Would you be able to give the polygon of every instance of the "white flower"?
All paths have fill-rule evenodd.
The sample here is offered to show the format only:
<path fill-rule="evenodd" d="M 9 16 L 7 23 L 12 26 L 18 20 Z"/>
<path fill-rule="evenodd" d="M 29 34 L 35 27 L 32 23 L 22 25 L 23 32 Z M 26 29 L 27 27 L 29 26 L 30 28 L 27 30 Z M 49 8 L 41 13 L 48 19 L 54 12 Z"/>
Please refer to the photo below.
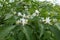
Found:
<path fill-rule="evenodd" d="M 47 17 L 45 21 L 46 21 L 46 23 L 50 24 L 50 20 L 51 21 L 49 17 Z"/>
<path fill-rule="evenodd" d="M 27 17 L 26 16 L 26 14 L 23 14 L 23 18 Z"/>
<path fill-rule="evenodd" d="M 38 16 L 40 12 L 37 10 L 35 10 L 35 15 Z"/>
<path fill-rule="evenodd" d="M 0 2 L 0 7 L 4 7 L 3 6 Z"/>
<path fill-rule="evenodd" d="M 34 13 L 33 12 L 32 17 L 35 17 L 36 15 L 36 13 Z"/>
<path fill-rule="evenodd" d="M 41 21 L 46 23 L 52 25 L 50 21 L 51 21 L 50 17 L 46 17 L 46 19 L 43 18 L 45 17 L 41 17 Z"/>
<path fill-rule="evenodd" d="M 28 20 L 23 18 L 21 18 L 20 21 L 24 27 L 25 24 L 27 24 Z"/>
<path fill-rule="evenodd" d="M 39 11 L 37 10 L 35 10 L 35 13 L 39 13 Z"/>
<path fill-rule="evenodd" d="M 32 17 L 38 16 L 39 15 L 39 11 L 38 10 L 34 10 L 36 11 L 32 14 Z"/>
<path fill-rule="evenodd" d="M 18 12 L 18 16 L 22 16 L 21 12 Z"/>
<path fill-rule="evenodd" d="M 16 24 L 20 24 L 20 22 L 23 26 L 28 23 L 28 19 L 22 18 L 21 19 L 16 21 Z"/>

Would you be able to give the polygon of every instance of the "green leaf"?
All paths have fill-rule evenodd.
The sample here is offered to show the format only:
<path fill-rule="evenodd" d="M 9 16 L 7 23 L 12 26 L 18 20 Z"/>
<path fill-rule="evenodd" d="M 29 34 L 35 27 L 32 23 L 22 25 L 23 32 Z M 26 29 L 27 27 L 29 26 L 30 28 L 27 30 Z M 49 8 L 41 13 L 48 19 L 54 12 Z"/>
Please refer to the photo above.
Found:
<path fill-rule="evenodd" d="M 32 35 L 33 30 L 28 26 L 23 26 L 23 30 L 22 30 L 25 35 L 27 40 L 35 40 L 33 33 Z"/>
<path fill-rule="evenodd" d="M 14 15 L 10 14 L 6 14 L 6 16 L 4 20 L 6 20 L 12 17 Z"/>
<path fill-rule="evenodd" d="M 60 32 L 56 27 L 52 26 L 49 27 L 50 29 L 54 34 L 57 40 L 60 40 Z"/>
<path fill-rule="evenodd" d="M 59 30 L 60 30 L 60 23 L 56 23 L 55 25 L 56 25 Z"/>
<path fill-rule="evenodd" d="M 18 39 L 21 40 L 26 39 L 24 37 L 24 33 L 23 32 L 19 32 L 18 35 Z"/>
<path fill-rule="evenodd" d="M 44 27 L 41 23 L 40 26 L 40 31 L 41 29 L 39 38 L 41 38 L 41 37 L 44 33 Z"/>
<path fill-rule="evenodd" d="M 16 27 L 14 26 L 8 26 L 1 31 L 0 32 L 0 40 L 4 39 L 5 35 L 6 37 L 10 31 Z"/>

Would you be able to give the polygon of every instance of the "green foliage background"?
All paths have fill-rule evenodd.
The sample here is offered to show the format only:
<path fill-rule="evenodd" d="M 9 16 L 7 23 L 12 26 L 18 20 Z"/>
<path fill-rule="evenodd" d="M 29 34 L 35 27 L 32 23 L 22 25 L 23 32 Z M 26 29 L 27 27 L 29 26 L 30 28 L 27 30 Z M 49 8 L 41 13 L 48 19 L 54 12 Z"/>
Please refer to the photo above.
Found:
<path fill-rule="evenodd" d="M 9 0 L 3 1 L 5 0 L 0 0 L 0 4 L 2 4 L 3 6 L 0 5 L 0 40 L 60 40 L 60 6 L 58 5 L 53 6 L 53 4 L 45 1 L 43 2 L 34 1 L 30 0 L 22 0 L 24 1 L 19 0 L 15 0 L 15 2 L 10 3 Z M 36 9 L 40 11 L 40 13 L 38 17 L 34 17 L 33 19 L 29 19 L 29 23 L 23 26 L 21 24 L 17 25 L 16 22 L 20 17 L 17 16 L 17 13 L 20 12 L 23 14 L 26 13 L 24 14 L 29 14 L 27 13 L 32 14 Z M 59 21 L 55 22 L 51 21 L 52 25 L 46 24 L 42 22 L 39 22 L 39 19 L 42 17 L 47 18 L 45 17 L 50 17 L 51 19 L 55 18 Z M 27 6 L 28 10 L 29 11 L 25 10 L 24 6 Z M 50 13 L 50 15 L 47 14 Z"/>

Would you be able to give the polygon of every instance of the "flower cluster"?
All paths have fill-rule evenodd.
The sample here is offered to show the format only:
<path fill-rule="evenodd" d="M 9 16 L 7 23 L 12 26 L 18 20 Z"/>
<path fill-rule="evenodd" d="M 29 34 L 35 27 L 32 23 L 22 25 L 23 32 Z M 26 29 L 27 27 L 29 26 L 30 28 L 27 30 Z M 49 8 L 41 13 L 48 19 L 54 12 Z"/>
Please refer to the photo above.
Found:
<path fill-rule="evenodd" d="M 23 14 L 20 12 L 18 12 L 18 16 L 19 16 L 23 17 L 16 21 L 16 24 L 20 24 L 20 22 L 23 26 L 28 23 L 28 19 L 27 19 L 29 16 L 25 14 L 21 15 Z"/>
<path fill-rule="evenodd" d="M 38 10 L 34 10 L 36 11 L 31 15 L 29 15 L 23 14 L 23 16 L 21 12 L 16 13 L 19 14 L 17 15 L 23 17 L 21 18 L 20 19 L 16 21 L 16 25 L 17 24 L 21 23 L 23 26 L 28 23 L 28 19 L 31 18 L 33 19 L 34 17 L 39 15 L 39 11 Z"/>
<path fill-rule="evenodd" d="M 22 18 L 21 19 L 16 21 L 16 24 L 19 24 L 20 23 L 24 26 L 26 23 L 27 25 L 28 19 Z"/>
<path fill-rule="evenodd" d="M 21 15 L 21 18 L 15 22 L 17 23 L 15 24 L 20 24 L 20 23 L 24 26 L 26 24 L 28 24 L 28 19 L 32 19 L 36 17 L 34 16 L 39 16 L 39 13 L 41 13 L 37 10 L 35 10 L 35 11 L 32 15 L 28 14 L 30 15 L 23 14 L 20 12 L 17 13 L 19 18 Z M 41 20 L 40 18 L 41 22 L 47 23 L 45 24 L 50 24 L 51 26 L 52 22 L 51 24 L 52 19 L 49 18 L 51 17 L 46 17 L 45 19 L 41 17 L 40 16 Z M 57 21 L 57 19 L 53 19 L 53 22 Z"/>

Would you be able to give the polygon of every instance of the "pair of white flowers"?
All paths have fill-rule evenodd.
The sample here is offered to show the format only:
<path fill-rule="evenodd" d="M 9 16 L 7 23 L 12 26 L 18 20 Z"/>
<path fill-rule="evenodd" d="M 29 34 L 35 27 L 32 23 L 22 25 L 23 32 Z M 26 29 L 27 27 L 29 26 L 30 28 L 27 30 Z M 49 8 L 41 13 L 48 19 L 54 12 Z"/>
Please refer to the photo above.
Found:
<path fill-rule="evenodd" d="M 28 21 L 29 15 L 23 14 L 23 16 L 21 12 L 18 12 L 18 16 L 19 16 L 23 17 L 16 21 L 17 24 L 20 24 L 20 22 L 23 26 L 28 23 Z"/>
<path fill-rule="evenodd" d="M 28 20 L 24 18 L 20 18 L 22 19 L 16 21 L 16 24 L 20 24 L 20 23 L 24 26 L 26 23 L 27 25 Z"/>

